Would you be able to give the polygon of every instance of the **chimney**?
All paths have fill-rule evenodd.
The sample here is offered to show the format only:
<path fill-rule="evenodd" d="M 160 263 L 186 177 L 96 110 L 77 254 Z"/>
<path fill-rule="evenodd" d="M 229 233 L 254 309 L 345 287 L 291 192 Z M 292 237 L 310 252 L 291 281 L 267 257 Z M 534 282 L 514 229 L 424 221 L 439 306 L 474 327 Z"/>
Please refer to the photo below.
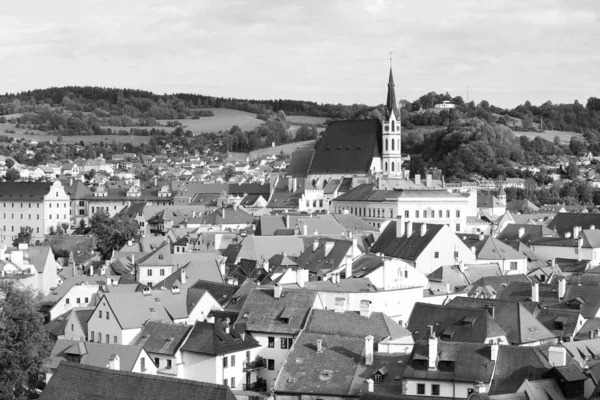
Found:
<path fill-rule="evenodd" d="M 406 228 L 406 237 L 409 238 L 410 238 L 413 232 L 413 225 L 412 221 L 409 221 Z"/>
<path fill-rule="evenodd" d="M 270 271 L 269 261 L 265 259 L 262 264 L 262 267 L 268 274 Z"/>
<path fill-rule="evenodd" d="M 314 238 L 313 240 L 312 251 L 315 252 L 316 252 L 319 246 L 319 242 L 318 238 Z"/>
<path fill-rule="evenodd" d="M 561 300 L 564 298 L 566 291 L 566 279 L 559 279 L 558 282 L 558 299 Z"/>
<path fill-rule="evenodd" d="M 581 227 L 579 226 L 574 226 L 573 229 L 573 238 L 576 239 L 578 238 L 581 231 Z"/>
<path fill-rule="evenodd" d="M 187 280 L 186 273 L 187 272 L 183 269 L 181 269 L 180 274 L 180 281 L 182 285 L 185 285 Z"/>
<path fill-rule="evenodd" d="M 374 337 L 370 335 L 365 337 L 365 365 L 370 367 L 373 363 L 373 355 L 374 347 L 373 343 Z"/>
<path fill-rule="evenodd" d="M 345 278 L 347 279 L 351 277 L 352 275 L 353 270 L 352 269 L 352 257 L 350 254 L 346 254 L 345 259 Z"/>
<path fill-rule="evenodd" d="M 369 300 L 361 300 L 360 303 L 360 316 L 364 317 L 369 318 L 371 314 L 371 301 Z"/>
<path fill-rule="evenodd" d="M 485 307 L 492 318 L 495 318 L 495 307 L 491 305 L 486 305 L 486 307 Z"/>
<path fill-rule="evenodd" d="M 482 394 L 486 393 L 486 387 L 484 383 L 479 381 L 474 384 L 474 393 L 477 393 Z"/>
<path fill-rule="evenodd" d="M 523 227 L 519 227 L 518 232 L 518 237 L 519 239 L 523 237 L 525 233 L 525 228 Z"/>
<path fill-rule="evenodd" d="M 299 268 L 296 271 L 296 281 L 298 285 L 300 288 L 304 288 L 306 283 L 308 279 L 308 270 Z"/>
<path fill-rule="evenodd" d="M 324 253 L 324 257 L 328 257 L 328 256 L 333 248 L 335 243 L 331 241 L 327 241 L 326 243 L 325 241 Z"/>
<path fill-rule="evenodd" d="M 490 349 L 490 360 L 496 362 L 498 358 L 499 349 L 499 345 L 497 341 L 494 341 L 491 346 Z"/>
<path fill-rule="evenodd" d="M 420 236 L 423 237 L 425 236 L 427 229 L 427 225 L 426 223 L 422 223 L 420 229 Z"/>
<path fill-rule="evenodd" d="M 433 179 L 432 174 L 427 174 L 426 177 L 426 187 L 428 188 L 432 188 L 433 186 Z"/>
<path fill-rule="evenodd" d="M 433 332 L 433 327 L 429 326 L 431 334 L 428 340 L 428 367 L 430 370 L 435 369 L 437 364 L 438 346 L 438 339 Z"/>
<path fill-rule="evenodd" d="M 274 287 L 274 298 L 276 299 L 280 299 L 282 292 L 282 288 L 281 286 L 276 284 Z"/>
<path fill-rule="evenodd" d="M 535 282 L 532 284 L 531 290 L 532 288 L 531 297 L 531 301 L 534 302 L 538 302 L 539 304 L 539 283 Z"/>
<path fill-rule="evenodd" d="M 318 353 L 322 353 L 323 351 L 322 343 L 322 339 L 317 339 L 317 351 Z"/>
<path fill-rule="evenodd" d="M 109 365 L 107 366 L 108 368 L 113 370 L 120 371 L 120 359 L 118 355 L 119 354 L 112 354 L 109 358 Z"/>
<path fill-rule="evenodd" d="M 416 185 L 420 185 L 421 183 L 421 178 L 420 174 L 415 174 L 414 178 L 414 182 Z"/>
<path fill-rule="evenodd" d="M 406 227 L 405 223 L 402 218 L 401 216 L 400 218 L 396 220 L 396 237 L 399 238 L 404 237 L 406 231 Z"/>
<path fill-rule="evenodd" d="M 566 356 L 567 356 L 565 347 L 559 346 L 551 346 L 548 350 L 548 361 L 551 366 L 561 367 L 566 365 Z"/>
<path fill-rule="evenodd" d="M 374 390 L 374 383 L 373 379 L 369 378 L 370 379 L 366 379 L 365 382 L 367 385 L 367 392 L 368 392 L 372 393 Z"/>

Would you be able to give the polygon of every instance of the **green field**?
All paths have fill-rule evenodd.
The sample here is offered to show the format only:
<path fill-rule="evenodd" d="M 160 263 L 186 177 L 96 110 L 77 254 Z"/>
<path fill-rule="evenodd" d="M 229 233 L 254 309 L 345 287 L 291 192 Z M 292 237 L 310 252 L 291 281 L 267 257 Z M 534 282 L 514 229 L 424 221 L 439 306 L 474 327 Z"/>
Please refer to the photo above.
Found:
<path fill-rule="evenodd" d="M 288 115 L 290 116 L 286 116 L 286 119 L 293 124 L 321 124 L 326 122 L 326 121 L 331 119 L 332 118 L 322 117 L 308 116 L 292 115 Z"/>

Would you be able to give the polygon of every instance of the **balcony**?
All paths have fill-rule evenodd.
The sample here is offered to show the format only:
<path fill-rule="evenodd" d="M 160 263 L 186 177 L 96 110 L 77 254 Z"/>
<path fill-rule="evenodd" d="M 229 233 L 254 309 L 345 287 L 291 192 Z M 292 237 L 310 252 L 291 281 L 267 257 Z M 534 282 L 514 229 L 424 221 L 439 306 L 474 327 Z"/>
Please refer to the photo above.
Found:
<path fill-rule="evenodd" d="M 256 382 L 248 384 L 243 384 L 243 390 L 246 391 L 266 391 L 267 389 L 267 385 L 266 380 L 259 378 Z"/>
<path fill-rule="evenodd" d="M 256 357 L 256 359 L 252 361 L 249 361 L 245 360 L 243 364 L 243 371 L 246 372 L 263 368 L 267 367 L 266 366 L 266 361 L 264 358 L 260 357 Z"/>

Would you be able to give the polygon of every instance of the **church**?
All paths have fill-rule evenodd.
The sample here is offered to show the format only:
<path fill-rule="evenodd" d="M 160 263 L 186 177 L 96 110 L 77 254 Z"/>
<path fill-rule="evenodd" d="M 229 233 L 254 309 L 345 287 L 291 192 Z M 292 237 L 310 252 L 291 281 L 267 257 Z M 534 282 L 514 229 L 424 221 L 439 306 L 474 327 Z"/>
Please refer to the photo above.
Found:
<path fill-rule="evenodd" d="M 390 67 L 388 83 L 386 105 L 382 119 L 354 120 L 333 121 L 329 124 L 315 150 L 299 151 L 295 153 L 288 173 L 300 178 L 304 178 L 316 188 L 323 188 L 333 180 L 341 180 L 345 178 L 352 178 L 359 183 L 372 183 L 375 179 L 396 180 L 404 180 L 408 177 L 403 173 L 402 164 L 403 160 L 401 152 L 401 129 L 400 112 L 396 98 L 392 68 Z"/>

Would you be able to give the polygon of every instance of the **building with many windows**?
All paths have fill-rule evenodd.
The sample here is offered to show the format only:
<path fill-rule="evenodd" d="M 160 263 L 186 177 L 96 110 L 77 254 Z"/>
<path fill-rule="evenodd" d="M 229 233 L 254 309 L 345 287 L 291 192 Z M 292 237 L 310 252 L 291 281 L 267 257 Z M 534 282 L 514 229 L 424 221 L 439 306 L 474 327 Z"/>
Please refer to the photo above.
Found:
<path fill-rule="evenodd" d="M 32 241 L 43 241 L 44 235 L 50 232 L 51 227 L 55 228 L 65 223 L 70 225 L 71 206 L 69 197 L 60 181 L 53 182 L 0 182 L 0 234 L 5 242 L 10 243 L 19 232 L 22 227 L 32 227 Z"/>

